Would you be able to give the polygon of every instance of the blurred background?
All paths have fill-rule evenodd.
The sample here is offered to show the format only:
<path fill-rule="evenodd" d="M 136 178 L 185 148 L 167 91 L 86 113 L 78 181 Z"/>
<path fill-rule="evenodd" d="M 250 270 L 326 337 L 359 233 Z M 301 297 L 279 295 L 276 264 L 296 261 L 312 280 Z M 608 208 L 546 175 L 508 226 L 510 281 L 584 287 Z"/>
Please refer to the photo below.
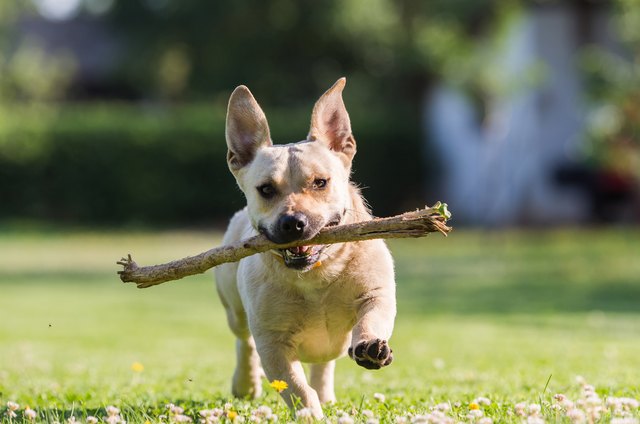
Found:
<path fill-rule="evenodd" d="M 348 79 L 345 97 L 359 149 L 354 168 L 354 179 L 361 183 L 376 215 L 383 216 L 443 200 L 449 204 L 457 225 L 504 226 L 549 224 L 632 223 L 640 222 L 640 5 L 632 0 L 517 1 L 513 0 L 328 0 L 324 1 L 90 0 L 5 0 L 0 3 L 0 221 L 9 223 L 50 222 L 66 225 L 132 226 L 218 226 L 244 202 L 225 164 L 224 119 L 228 95 L 239 83 L 248 85 L 265 110 L 275 143 L 298 141 L 306 136 L 312 103 L 341 75 Z"/>

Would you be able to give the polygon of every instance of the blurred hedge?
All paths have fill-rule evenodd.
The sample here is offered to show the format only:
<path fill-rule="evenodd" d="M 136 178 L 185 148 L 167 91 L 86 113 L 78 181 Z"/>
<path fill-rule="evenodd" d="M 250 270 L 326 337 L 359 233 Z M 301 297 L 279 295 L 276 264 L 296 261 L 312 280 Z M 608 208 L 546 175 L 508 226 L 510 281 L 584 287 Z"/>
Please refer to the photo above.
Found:
<path fill-rule="evenodd" d="M 221 223 L 243 205 L 243 198 L 227 168 L 224 135 L 224 107 L 202 104 L 162 107 L 156 105 L 93 104 L 67 106 L 57 109 L 42 107 L 25 107 L 0 110 L 0 219 L 25 218 L 83 224 L 99 224 L 180 225 Z M 364 193 L 379 216 L 422 205 L 423 182 L 419 126 L 408 114 L 396 113 L 394 118 L 368 108 L 359 108 L 352 116 L 354 132 L 359 148 L 354 167 L 354 179 L 365 187 Z M 307 133 L 311 107 L 289 110 L 266 110 L 275 143 L 301 140 Z"/>

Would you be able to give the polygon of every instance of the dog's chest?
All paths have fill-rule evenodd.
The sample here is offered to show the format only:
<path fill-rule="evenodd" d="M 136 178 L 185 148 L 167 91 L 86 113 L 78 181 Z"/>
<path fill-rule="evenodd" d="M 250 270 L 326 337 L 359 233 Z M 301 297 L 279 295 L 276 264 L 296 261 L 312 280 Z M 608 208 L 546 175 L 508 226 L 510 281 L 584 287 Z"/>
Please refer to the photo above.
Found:
<path fill-rule="evenodd" d="M 342 290 L 329 288 L 321 289 L 305 288 L 300 293 L 303 298 L 302 305 L 304 311 L 298 324 L 299 326 L 296 337 L 300 359 L 307 362 L 327 361 L 340 355 L 347 348 L 352 328 L 355 322 L 355 309 L 350 295 Z"/>

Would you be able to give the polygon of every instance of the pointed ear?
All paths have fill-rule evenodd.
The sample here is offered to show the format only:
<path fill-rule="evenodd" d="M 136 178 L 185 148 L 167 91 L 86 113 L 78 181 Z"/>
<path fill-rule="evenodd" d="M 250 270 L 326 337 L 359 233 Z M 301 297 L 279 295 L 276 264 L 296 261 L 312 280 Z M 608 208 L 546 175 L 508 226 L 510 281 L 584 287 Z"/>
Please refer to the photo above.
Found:
<path fill-rule="evenodd" d="M 349 161 L 352 159 L 356 152 L 356 145 L 355 140 L 352 134 L 350 120 L 342 98 L 342 92 L 346 83 L 346 78 L 342 77 L 329 90 L 324 93 L 316 103 L 312 112 L 310 133 L 308 139 L 314 141 L 318 141 L 326 144 L 331 150 L 345 154 Z"/>
<path fill-rule="evenodd" d="M 226 121 L 226 140 L 228 149 L 227 160 L 230 170 L 234 172 L 245 166 L 252 161 L 258 148 L 262 146 L 272 146 L 268 124 L 264 113 L 247 87 L 242 85 L 236 88 L 231 95 L 228 106 Z"/>

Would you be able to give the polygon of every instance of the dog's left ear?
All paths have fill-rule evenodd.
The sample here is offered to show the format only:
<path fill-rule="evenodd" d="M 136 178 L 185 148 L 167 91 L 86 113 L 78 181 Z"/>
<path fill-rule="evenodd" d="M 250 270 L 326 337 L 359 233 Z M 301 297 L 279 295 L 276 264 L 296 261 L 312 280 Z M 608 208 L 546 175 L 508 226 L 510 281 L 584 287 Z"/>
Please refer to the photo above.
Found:
<path fill-rule="evenodd" d="M 312 141 L 318 141 L 324 143 L 332 150 L 336 152 L 343 153 L 350 162 L 356 153 L 356 143 L 352 133 L 350 119 L 342 98 L 342 92 L 346 83 L 346 78 L 342 77 L 329 90 L 324 93 L 316 103 L 313 110 L 311 120 L 311 125 L 308 139 Z"/>

